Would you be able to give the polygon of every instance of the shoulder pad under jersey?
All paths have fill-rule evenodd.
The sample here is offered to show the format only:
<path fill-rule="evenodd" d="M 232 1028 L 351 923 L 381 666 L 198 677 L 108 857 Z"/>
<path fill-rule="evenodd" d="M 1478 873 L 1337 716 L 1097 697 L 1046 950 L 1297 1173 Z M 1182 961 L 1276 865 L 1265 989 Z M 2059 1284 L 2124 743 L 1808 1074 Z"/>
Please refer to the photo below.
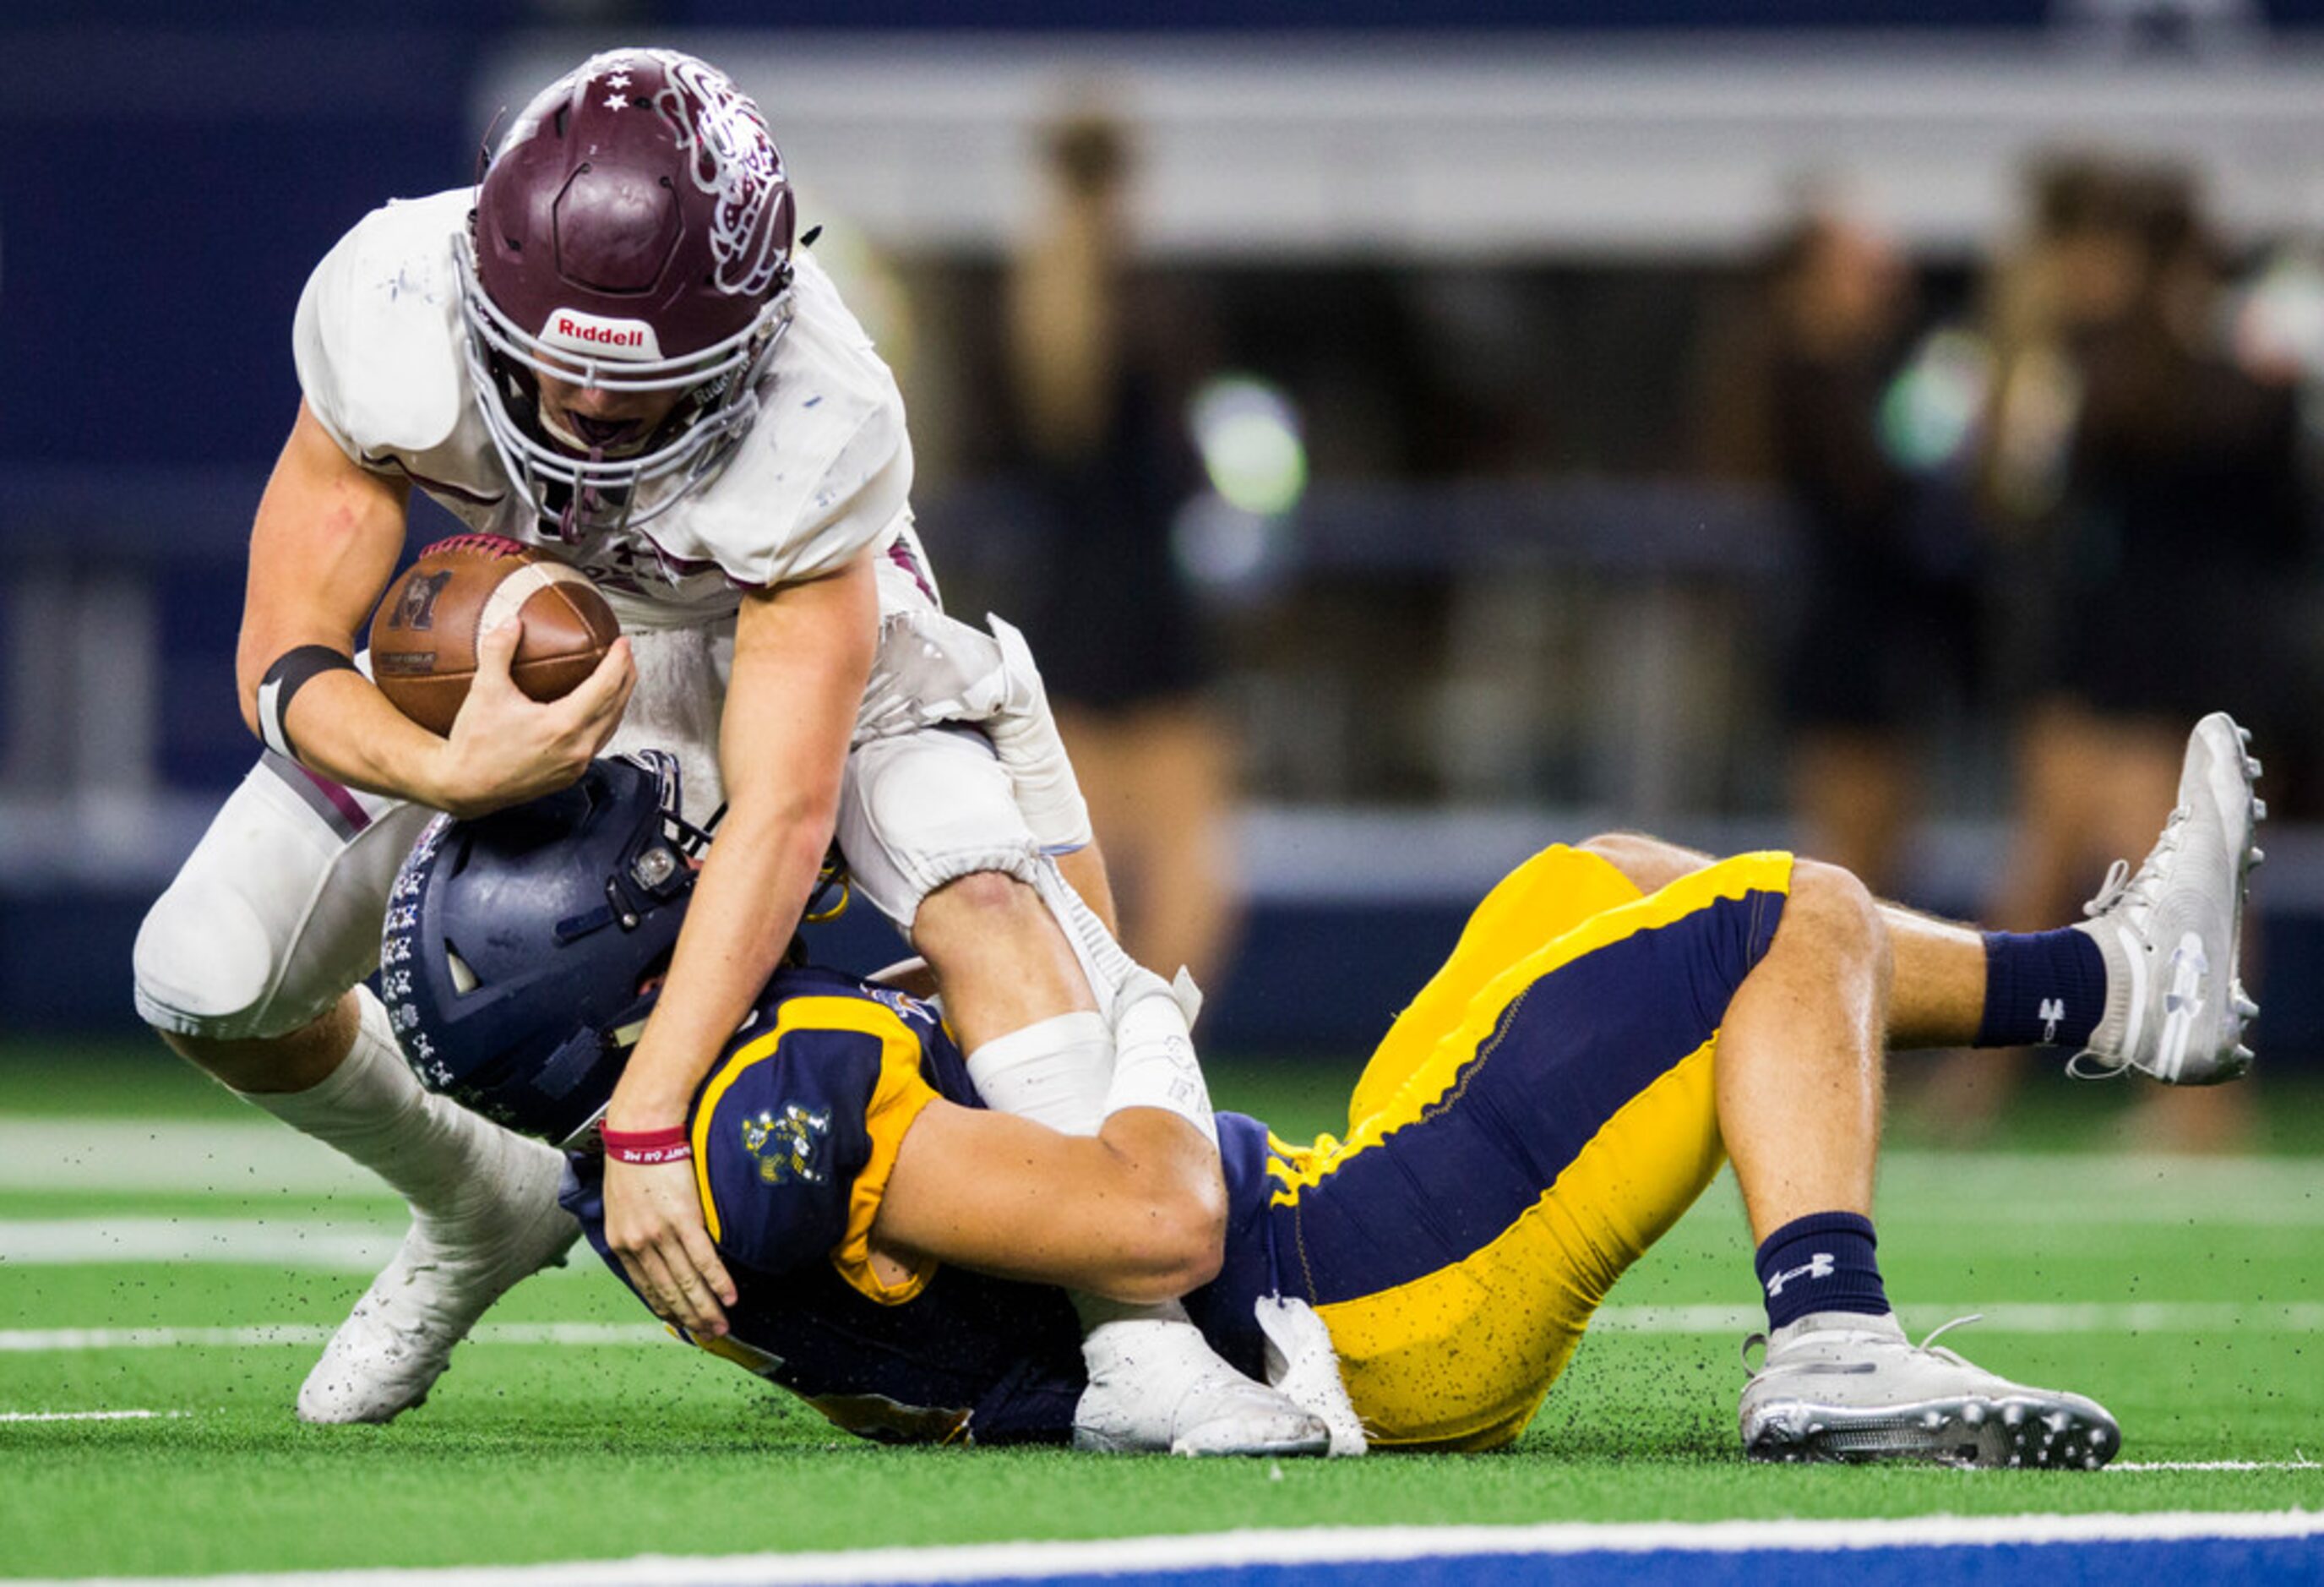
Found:
<path fill-rule="evenodd" d="M 310 277 L 298 306 L 293 350 L 307 405 L 351 457 L 375 465 L 394 455 L 408 461 L 442 447 L 472 407 L 460 346 L 461 328 L 453 247 L 473 203 L 473 189 L 458 189 L 420 199 L 393 201 L 364 217 L 324 258 Z"/>
<path fill-rule="evenodd" d="M 708 486 L 650 527 L 654 542 L 667 554 L 687 562 L 715 563 L 737 583 L 762 588 L 832 573 L 866 548 L 883 546 L 898 533 L 911 484 L 912 465 L 902 401 L 892 375 L 820 266 L 798 255 L 794 318 L 759 379 L 761 412 L 726 467 Z"/>

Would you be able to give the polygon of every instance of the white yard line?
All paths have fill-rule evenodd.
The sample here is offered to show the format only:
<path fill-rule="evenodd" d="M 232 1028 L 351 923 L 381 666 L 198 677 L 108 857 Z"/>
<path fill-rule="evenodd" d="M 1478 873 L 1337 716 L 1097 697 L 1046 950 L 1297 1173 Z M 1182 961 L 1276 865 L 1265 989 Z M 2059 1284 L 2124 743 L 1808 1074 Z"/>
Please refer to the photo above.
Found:
<path fill-rule="evenodd" d="M 2106 1153 L 1951 1153 L 1906 1149 L 1884 1156 L 1881 1185 L 1898 1210 L 2003 1203 L 2036 1208 L 2034 1222 L 2151 1223 L 2197 1221 L 2264 1224 L 2324 1225 L 2324 1169 L 2312 1160 L 2285 1157 L 2208 1157 Z M 392 1199 L 376 1179 L 321 1145 L 255 1114 L 210 1121 L 83 1116 L 0 1118 L 0 1190 L 52 1193 L 97 1191 L 248 1195 L 355 1193 L 386 1204 Z"/>
<path fill-rule="evenodd" d="M 139 1579 L 184 1587 L 788 1587 L 792 1584 L 1033 1579 L 1277 1566 L 1296 1567 L 1383 1562 L 1604 1554 L 1820 1552 L 2230 1539 L 2324 1538 L 2324 1511 L 1934 1517 L 1883 1520 L 1565 1523 L 1525 1527 L 1397 1527 L 1231 1532 L 1060 1543 L 1021 1543 L 694 1558 L 667 1556 L 522 1566 L 326 1572 Z M 82 1578 L 75 1587 L 126 1586 L 126 1579 Z M 24 1582 L 13 1587 L 59 1587 Z"/>
<path fill-rule="evenodd" d="M 2243 1461 L 2234 1460 L 2195 1462 L 2114 1462 L 2102 1469 L 2110 1472 L 2234 1472 L 2324 1470 L 2324 1462 L 2297 1458 L 2292 1461 Z"/>
<path fill-rule="evenodd" d="M 52 1117 L 0 1119 L 0 1189 L 43 1192 L 147 1191 L 192 1195 L 267 1195 L 353 1192 L 393 1200 L 380 1180 L 327 1147 L 254 1112 L 252 1118 L 208 1121 L 170 1119 Z"/>
<path fill-rule="evenodd" d="M 122 1217 L 0 1222 L 0 1268 L 137 1264 L 249 1264 L 337 1271 L 374 1272 L 385 1264 L 399 1245 L 404 1230 L 364 1222 L 182 1217 Z"/>
<path fill-rule="evenodd" d="M 60 1412 L 0 1412 L 0 1423 L 104 1421 L 110 1420 L 176 1419 L 188 1414 L 181 1411 L 161 1411 L 150 1409 L 115 1409 Z"/>
<path fill-rule="evenodd" d="M 328 1341 L 335 1325 L 288 1324 L 227 1327 L 162 1327 L 116 1329 L 0 1330 L 0 1353 L 72 1352 L 111 1350 L 317 1346 Z M 526 1324 L 484 1323 L 472 1332 L 469 1342 L 490 1345 L 544 1345 L 575 1347 L 629 1346 L 670 1343 L 673 1335 L 659 1324 L 567 1323 Z"/>
<path fill-rule="evenodd" d="M 1914 1306 L 1914 1316 L 1963 1315 L 1979 1308 L 1993 1331 L 2040 1334 L 2245 1332 L 2303 1333 L 2324 1330 L 2324 1304 L 2143 1303 L 1999 1304 L 1982 1306 Z M 98 1329 L 78 1328 L 0 1330 L 0 1353 L 194 1347 L 229 1348 L 320 1344 L 329 1338 L 333 1324 L 268 1324 L 239 1326 Z M 1765 1325 L 1762 1313 L 1741 1306 L 1606 1307 L 1592 1324 L 1603 1332 L 1686 1335 L 1739 1334 Z M 484 1344 L 617 1347 L 663 1343 L 670 1337 L 658 1324 L 487 1323 L 474 1331 L 471 1340 Z"/>
<path fill-rule="evenodd" d="M 1977 1303 L 1932 1304 L 1911 1300 L 1903 1306 L 1909 1322 L 1924 1328 L 1945 1317 L 1981 1315 L 1980 1327 L 1990 1331 L 2044 1334 L 2227 1332 L 2306 1333 L 2324 1329 L 2324 1302 L 2200 1302 Z M 1761 1308 L 1748 1306 L 1688 1305 L 1664 1306 L 1605 1306 L 1591 1326 L 1609 1332 L 1692 1334 L 1764 1331 L 1766 1317 Z"/>

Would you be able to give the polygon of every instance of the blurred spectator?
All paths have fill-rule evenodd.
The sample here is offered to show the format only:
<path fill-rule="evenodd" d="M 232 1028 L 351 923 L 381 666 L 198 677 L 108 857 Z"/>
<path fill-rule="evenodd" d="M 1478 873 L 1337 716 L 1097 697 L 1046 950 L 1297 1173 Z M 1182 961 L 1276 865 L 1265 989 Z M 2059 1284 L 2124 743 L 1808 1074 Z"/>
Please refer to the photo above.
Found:
<path fill-rule="evenodd" d="M 2305 524 L 2297 401 L 2290 384 L 2242 369 L 2220 346 L 2222 272 L 2190 180 L 2173 171 L 2083 160 L 2053 164 L 2036 177 L 2034 235 L 1997 272 L 1993 305 L 1996 373 L 1987 480 L 1992 521 L 2012 549 L 2006 589 L 2015 596 L 2014 670 L 2025 687 L 2016 732 L 2018 828 L 1995 922 L 2019 931 L 2065 917 L 2117 856 L 2137 863 L 2172 803 L 2185 735 L 2201 714 L 2224 707 L 2262 734 L 2292 668 L 2282 603 L 2303 560 Z M 2223 1145 L 2241 1132 L 2247 1091 L 2163 1094 L 2149 1131 L 2157 1145 Z M 1992 1117 L 2007 1093 L 2013 1073 L 1989 1065 L 1941 1093 L 1965 1130 Z"/>
<path fill-rule="evenodd" d="M 1766 271 L 1768 441 L 1774 473 L 1800 520 L 1805 585 L 1782 672 L 1779 706 L 1791 730 L 1793 808 L 1803 850 L 1843 865 L 1891 896 L 1901 888 L 1901 850 L 1915 813 L 1917 732 L 1967 691 L 1975 652 L 1976 613 L 1968 517 L 1930 466 L 1941 462 L 1899 416 L 1910 412 L 1913 368 L 1914 282 L 1896 248 L 1874 228 L 1834 209 L 1806 216 L 1778 243 Z"/>
<path fill-rule="evenodd" d="M 1044 154 L 1049 210 L 1011 262 L 1006 284 L 1007 359 L 1023 474 L 1031 487 L 1044 543 L 1015 610 L 1034 644 L 1112 873 L 1127 947 L 1166 973 L 1183 963 L 1204 979 L 1221 973 L 1238 909 L 1230 886 L 1234 744 L 1204 691 L 1211 677 L 1191 596 L 1171 551 L 1172 521 L 1198 481 L 1183 416 L 1191 370 L 1174 366 L 1128 272 L 1125 197 L 1130 160 L 1121 128 L 1093 115 L 1066 121 L 1047 132 Z M 1187 327 L 1172 319 L 1170 354 L 1185 355 Z"/>

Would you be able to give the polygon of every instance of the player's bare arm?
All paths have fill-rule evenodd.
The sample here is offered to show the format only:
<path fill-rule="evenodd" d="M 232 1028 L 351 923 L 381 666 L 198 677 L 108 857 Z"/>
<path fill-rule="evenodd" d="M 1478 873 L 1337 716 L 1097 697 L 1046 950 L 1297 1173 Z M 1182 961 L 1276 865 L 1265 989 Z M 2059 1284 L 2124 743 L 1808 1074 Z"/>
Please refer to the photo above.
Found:
<path fill-rule="evenodd" d="M 281 726 L 300 761 L 348 785 L 470 816 L 528 799 L 569 784 L 611 736 L 635 681 L 626 641 L 618 642 L 593 677 L 564 699 L 543 706 L 528 700 L 507 673 L 519 635 L 512 625 L 485 638 L 475 685 L 448 741 L 415 725 L 349 665 L 309 676 L 281 711 Z M 262 685 L 284 657 L 311 646 L 343 656 L 391 576 L 405 538 L 409 483 L 356 465 L 303 403 L 262 500 L 253 531 L 244 623 L 237 649 L 237 683 L 244 722 L 259 734 Z"/>
<path fill-rule="evenodd" d="M 1126 1108 L 1111 1114 L 1096 1137 L 1070 1137 L 1019 1117 L 939 1102 L 926 1107 L 905 1137 L 873 1229 L 873 1259 L 939 1260 L 1017 1279 L 1055 1284 L 1130 1303 L 1161 1302 L 1189 1293 L 1216 1277 L 1222 1258 L 1226 1197 L 1215 1148 L 1185 1120 L 1158 1108 Z"/>
<path fill-rule="evenodd" d="M 868 552 L 828 577 L 752 595 L 738 614 L 733 677 L 723 715 L 721 760 L 730 806 L 676 947 L 666 991 L 608 1111 L 609 1130 L 648 1133 L 683 1124 L 691 1095 L 779 961 L 797 926 L 831 840 L 844 759 L 878 632 L 877 591 Z M 605 1184 L 608 1239 L 658 1312 L 690 1328 L 716 1333 L 735 1292 L 705 1229 L 692 1174 L 687 1165 L 610 1162 Z"/>

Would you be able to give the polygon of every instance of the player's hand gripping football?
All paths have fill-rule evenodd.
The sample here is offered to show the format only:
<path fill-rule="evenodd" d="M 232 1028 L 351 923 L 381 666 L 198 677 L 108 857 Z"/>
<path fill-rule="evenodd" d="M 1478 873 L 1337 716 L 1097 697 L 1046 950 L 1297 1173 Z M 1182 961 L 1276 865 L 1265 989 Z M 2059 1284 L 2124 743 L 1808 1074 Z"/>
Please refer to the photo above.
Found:
<path fill-rule="evenodd" d="M 576 780 L 616 731 L 637 680 L 629 639 L 617 639 L 589 677 L 564 697 L 546 703 L 533 701 L 518 687 L 510 672 L 522 634 L 522 619 L 517 617 L 486 632 L 478 640 L 476 676 L 441 751 L 435 803 L 456 817 L 473 817 L 563 789 Z"/>
<path fill-rule="evenodd" d="M 691 1160 L 639 1166 L 608 1158 L 604 1170 L 604 1238 L 635 1288 L 657 1315 L 699 1335 L 715 1338 L 728 1332 L 722 1303 L 732 1306 L 738 1294 L 707 1233 Z"/>

